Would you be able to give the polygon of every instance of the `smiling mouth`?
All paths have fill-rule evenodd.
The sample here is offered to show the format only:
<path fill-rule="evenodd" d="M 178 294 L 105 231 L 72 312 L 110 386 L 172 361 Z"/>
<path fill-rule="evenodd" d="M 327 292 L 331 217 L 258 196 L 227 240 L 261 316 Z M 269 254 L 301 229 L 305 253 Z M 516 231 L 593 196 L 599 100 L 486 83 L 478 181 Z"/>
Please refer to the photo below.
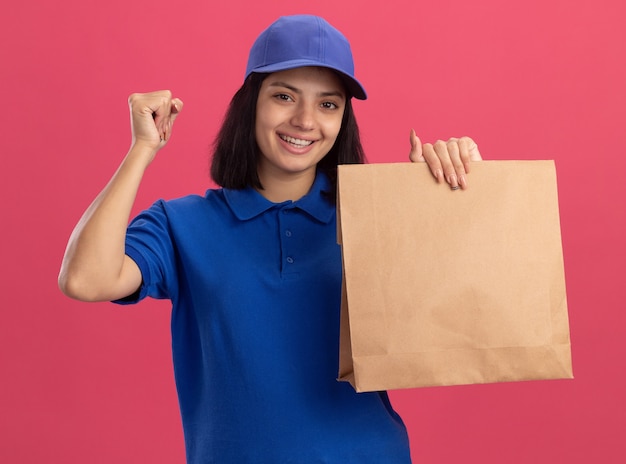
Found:
<path fill-rule="evenodd" d="M 306 147 L 314 143 L 313 141 L 294 138 L 286 135 L 279 134 L 279 137 L 284 141 L 295 147 L 302 148 Z"/>

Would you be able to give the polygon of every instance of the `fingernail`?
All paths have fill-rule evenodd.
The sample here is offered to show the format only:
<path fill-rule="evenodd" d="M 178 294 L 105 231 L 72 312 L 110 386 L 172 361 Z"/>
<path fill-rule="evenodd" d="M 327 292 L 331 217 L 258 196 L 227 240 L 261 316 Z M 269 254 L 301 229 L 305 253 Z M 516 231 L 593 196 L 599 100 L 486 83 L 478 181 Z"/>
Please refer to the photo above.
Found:
<path fill-rule="evenodd" d="M 443 175 L 442 170 L 438 169 L 436 169 L 434 174 L 437 181 L 438 182 L 440 182 L 442 178 Z"/>
<path fill-rule="evenodd" d="M 459 185 L 463 188 L 466 188 L 467 186 L 467 181 L 465 177 L 466 176 L 461 175 L 460 177 L 459 175 L 458 181 Z"/>

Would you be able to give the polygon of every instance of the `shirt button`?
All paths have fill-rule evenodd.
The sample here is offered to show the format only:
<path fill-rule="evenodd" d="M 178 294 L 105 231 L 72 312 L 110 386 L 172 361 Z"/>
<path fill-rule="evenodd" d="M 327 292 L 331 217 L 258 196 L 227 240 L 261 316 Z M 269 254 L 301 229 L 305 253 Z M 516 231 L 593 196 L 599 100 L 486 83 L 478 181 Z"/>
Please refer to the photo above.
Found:
<path fill-rule="evenodd" d="M 289 264 L 292 264 L 294 261 L 295 260 L 291 257 L 287 257 L 286 260 Z"/>
<path fill-rule="evenodd" d="M 292 236 L 292 232 L 290 230 L 286 230 L 285 233 L 285 234 L 287 237 L 291 237 Z"/>

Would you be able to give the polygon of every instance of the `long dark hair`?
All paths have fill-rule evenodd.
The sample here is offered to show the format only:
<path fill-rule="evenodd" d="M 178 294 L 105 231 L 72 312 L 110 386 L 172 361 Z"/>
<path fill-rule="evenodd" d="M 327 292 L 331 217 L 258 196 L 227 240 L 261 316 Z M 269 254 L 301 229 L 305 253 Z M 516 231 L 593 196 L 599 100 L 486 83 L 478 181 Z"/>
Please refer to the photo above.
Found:
<path fill-rule="evenodd" d="M 256 106 L 261 85 L 267 74 L 252 73 L 232 98 L 221 127 L 213 146 L 213 154 L 210 171 L 213 181 L 222 187 L 232 189 L 243 189 L 249 187 L 264 189 L 258 176 L 257 165 L 259 150 L 255 136 Z M 334 201 L 336 189 L 337 173 L 337 164 L 361 164 L 366 161 L 364 152 L 360 139 L 359 130 L 351 103 L 351 97 L 347 96 L 341 127 L 337 139 L 330 151 L 318 164 L 317 169 L 326 174 L 331 181 L 332 189 L 327 195 Z"/>

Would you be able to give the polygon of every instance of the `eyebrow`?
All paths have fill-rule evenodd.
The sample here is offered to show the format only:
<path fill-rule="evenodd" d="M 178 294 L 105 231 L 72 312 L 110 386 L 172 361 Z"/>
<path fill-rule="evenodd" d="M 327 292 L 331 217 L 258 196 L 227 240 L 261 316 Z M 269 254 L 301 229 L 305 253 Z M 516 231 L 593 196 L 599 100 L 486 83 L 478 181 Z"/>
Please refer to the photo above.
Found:
<path fill-rule="evenodd" d="M 302 90 L 295 87 L 287 83 L 280 81 L 276 81 L 267 85 L 270 87 L 281 87 L 286 88 L 297 94 L 302 94 Z M 345 98 L 345 94 L 340 91 L 330 91 L 328 92 L 322 92 L 318 93 L 318 96 L 323 97 L 331 97 L 335 96 L 336 97 Z"/>

